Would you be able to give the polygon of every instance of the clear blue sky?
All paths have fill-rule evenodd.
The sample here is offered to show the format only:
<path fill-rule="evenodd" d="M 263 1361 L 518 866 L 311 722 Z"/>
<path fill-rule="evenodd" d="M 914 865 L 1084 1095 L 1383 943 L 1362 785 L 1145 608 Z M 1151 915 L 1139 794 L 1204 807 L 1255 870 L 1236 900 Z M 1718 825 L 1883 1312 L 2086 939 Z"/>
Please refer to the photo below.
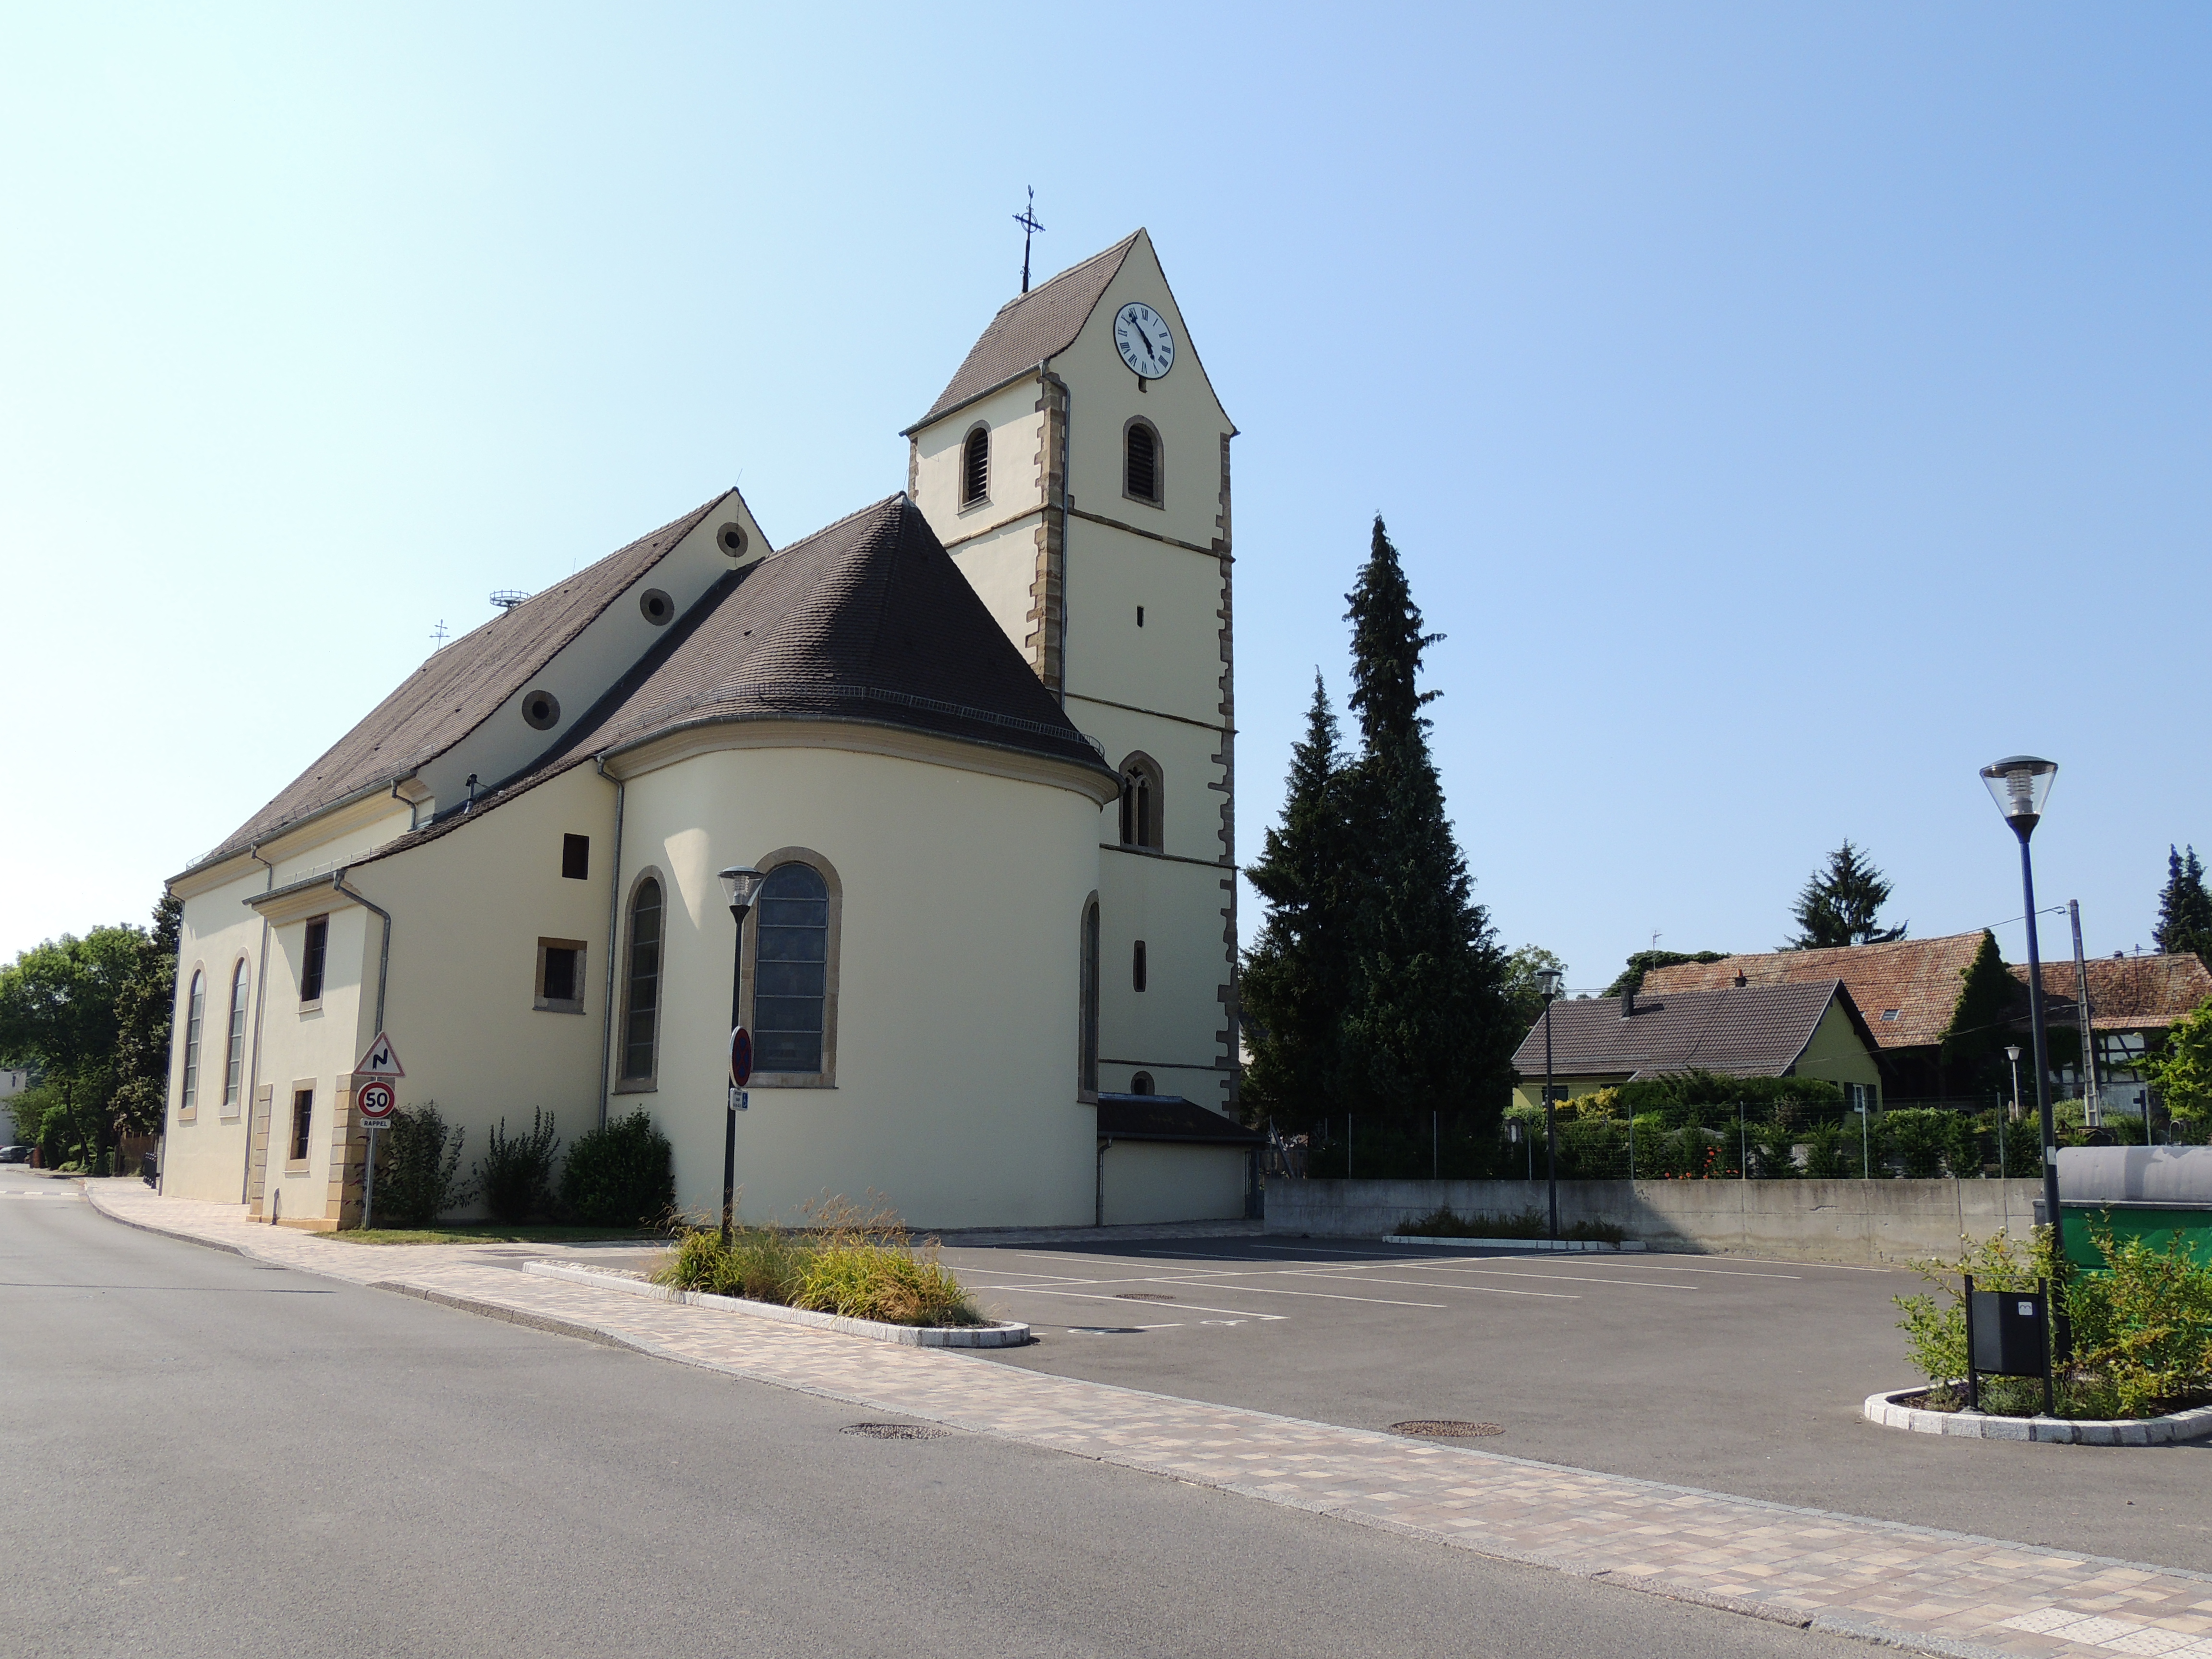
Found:
<path fill-rule="evenodd" d="M 0 819 L 0 961 L 47 934 L 145 915 L 162 880 L 240 823 L 421 659 L 434 624 L 477 625 L 492 587 L 538 588 L 738 481 L 779 543 L 902 485 L 902 427 L 923 410 L 1017 279 L 1022 190 L 1036 185 L 1046 271 L 1149 226 L 1211 375 L 1235 418 L 1241 856 L 1271 822 L 1315 665 L 1344 689 L 1343 598 L 1382 510 L 1433 628 L 1436 743 L 1465 849 L 1504 945 L 1545 944 L 1595 986 L 1633 948 L 1770 947 L 1808 871 L 1847 835 L 1885 867 L 1916 935 L 2017 918 L 2016 861 L 1976 766 L 2022 749 L 2063 765 L 2038 848 L 2041 896 L 2081 900 L 2092 951 L 2145 945 L 2169 841 L 2212 847 L 2206 728 L 2210 12 L 2187 6 L 1280 8 L 531 7 L 14 7 L 0 16 L 0 590 L 10 808 Z"/>

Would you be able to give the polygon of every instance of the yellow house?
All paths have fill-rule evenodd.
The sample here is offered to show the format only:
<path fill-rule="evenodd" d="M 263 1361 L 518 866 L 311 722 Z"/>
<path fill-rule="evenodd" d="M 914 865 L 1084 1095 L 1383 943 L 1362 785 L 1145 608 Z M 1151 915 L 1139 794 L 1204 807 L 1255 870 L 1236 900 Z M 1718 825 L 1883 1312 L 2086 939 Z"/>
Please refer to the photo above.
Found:
<path fill-rule="evenodd" d="M 1841 1085 L 1848 1109 L 1879 1110 L 1883 1073 L 1875 1041 L 1843 982 L 1834 980 L 1807 984 L 1747 985 L 1656 995 L 1632 989 L 1620 996 L 1559 1001 L 1550 1006 L 1550 1069 L 1556 1098 L 1570 1098 L 1670 1073 L 1702 1070 L 1726 1076 L 1819 1078 Z M 1516 1104 L 1540 1109 L 1547 1072 L 1546 1022 L 1540 1018 L 1516 1052 Z"/>
<path fill-rule="evenodd" d="M 566 1138 L 641 1107 L 674 1145 L 679 1206 L 719 1205 L 734 972 L 758 1057 L 738 1150 L 747 1212 L 789 1215 L 823 1192 L 879 1194 L 919 1226 L 1090 1223 L 1103 1213 L 1100 1094 L 1194 1102 L 1228 1132 L 1236 1097 L 1229 422 L 1200 367 L 1144 232 L 1005 306 L 910 438 L 908 489 L 778 550 L 732 489 L 445 646 L 298 779 L 170 884 L 185 903 L 163 1188 L 311 1228 L 356 1219 L 363 1145 L 353 1067 L 381 1030 L 405 1066 L 400 1104 L 433 1101 L 477 1152 L 490 1126 L 549 1110 Z M 1241 1212 L 1240 1153 L 1182 1126 L 1117 1158 L 1111 1220 L 1170 1220 Z M 740 936 L 716 878 L 728 866 L 767 872 Z"/>

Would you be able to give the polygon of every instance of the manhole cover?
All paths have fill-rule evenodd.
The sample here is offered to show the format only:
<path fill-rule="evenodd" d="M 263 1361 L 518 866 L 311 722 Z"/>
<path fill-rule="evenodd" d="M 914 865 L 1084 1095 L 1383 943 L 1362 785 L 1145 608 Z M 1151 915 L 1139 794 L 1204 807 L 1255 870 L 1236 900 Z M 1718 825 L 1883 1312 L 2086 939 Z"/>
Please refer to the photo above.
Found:
<path fill-rule="evenodd" d="M 1171 1296 L 1161 1293 L 1129 1292 L 1116 1294 L 1116 1299 L 1125 1299 L 1155 1302 L 1172 1302 L 1175 1298 Z"/>
<path fill-rule="evenodd" d="M 1390 1431 L 1410 1436 L 1445 1438 L 1480 1437 L 1500 1435 L 1504 1431 L 1502 1425 L 1491 1423 L 1450 1419 L 1412 1419 L 1390 1425 Z"/>
<path fill-rule="evenodd" d="M 920 1440 L 944 1436 L 947 1431 L 940 1428 L 922 1425 L 882 1422 L 862 1422 L 846 1426 L 840 1432 L 889 1440 Z"/>

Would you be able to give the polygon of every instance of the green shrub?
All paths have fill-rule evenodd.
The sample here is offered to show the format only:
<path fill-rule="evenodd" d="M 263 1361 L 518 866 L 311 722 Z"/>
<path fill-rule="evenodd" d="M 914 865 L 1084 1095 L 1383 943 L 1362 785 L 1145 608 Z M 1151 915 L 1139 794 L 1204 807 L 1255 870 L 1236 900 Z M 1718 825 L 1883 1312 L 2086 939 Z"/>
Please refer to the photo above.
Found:
<path fill-rule="evenodd" d="M 774 1225 L 741 1229 L 726 1248 L 716 1228 L 697 1227 L 687 1231 L 654 1279 L 660 1284 L 879 1322 L 918 1326 L 968 1326 L 985 1322 L 966 1291 L 938 1259 L 934 1242 L 917 1248 L 893 1217 L 863 1213 L 832 1199 L 823 1206 L 813 1229 L 791 1230 Z"/>
<path fill-rule="evenodd" d="M 563 1212 L 586 1224 L 614 1227 L 654 1227 L 665 1221 L 674 1204 L 675 1188 L 671 1145 L 642 1109 L 579 1136 L 571 1146 L 563 1168 L 560 1190 Z"/>
<path fill-rule="evenodd" d="M 1839 1179 L 1857 1177 L 1863 1173 L 1863 1149 L 1858 1133 L 1840 1124 L 1817 1124 L 1808 1128 L 1802 1136 L 1808 1152 L 1803 1174 L 1812 1179 Z"/>
<path fill-rule="evenodd" d="M 377 1132 L 374 1217 L 388 1225 L 422 1227 L 432 1224 L 441 1214 L 469 1202 L 474 1195 L 474 1183 L 463 1182 L 459 1174 L 465 1131 L 446 1127 L 434 1101 L 394 1111 L 386 1129 Z"/>
<path fill-rule="evenodd" d="M 2075 1342 L 2069 1370 L 2073 1393 L 2085 1416 L 2147 1416 L 2195 1403 L 2212 1390 L 2212 1265 L 2196 1261 L 2185 1235 L 2178 1229 L 2162 1249 L 2141 1237 L 2116 1241 L 2108 1224 L 2091 1226 L 2092 1237 L 2105 1267 L 2076 1275 L 2067 1285 L 2066 1304 Z"/>
<path fill-rule="evenodd" d="M 1884 1114 L 1877 1120 L 1884 1151 L 1899 1158 L 1906 1178 L 1936 1178 L 1948 1173 L 1963 1177 L 1980 1174 L 1971 1121 L 1961 1113 L 1936 1109 L 1908 1109 Z"/>
<path fill-rule="evenodd" d="M 559 1145 L 553 1119 L 534 1108 L 532 1130 L 524 1136 L 508 1136 L 503 1115 L 497 1127 L 488 1133 L 486 1152 L 475 1166 L 474 1177 L 482 1196 L 494 1219 L 506 1225 L 518 1224 L 551 1208 L 553 1161 Z"/>
<path fill-rule="evenodd" d="M 1955 1386 L 1966 1375 L 1966 1323 L 1962 1274 L 1972 1273 L 1978 1290 L 2032 1291 L 2052 1273 L 2053 1230 L 2040 1226 L 2025 1244 L 2002 1230 L 1978 1245 L 1962 1236 L 1958 1263 L 1917 1262 L 1919 1275 L 1944 1297 L 1927 1294 L 1894 1297 L 1911 1361 L 1931 1385 L 1927 1404 L 1938 1410 L 1959 1409 L 1964 1404 L 1963 1392 Z M 2042 1409 L 2042 1386 L 2039 1378 L 1991 1378 L 1983 1381 L 1983 1409 L 2000 1414 L 2031 1414 Z"/>

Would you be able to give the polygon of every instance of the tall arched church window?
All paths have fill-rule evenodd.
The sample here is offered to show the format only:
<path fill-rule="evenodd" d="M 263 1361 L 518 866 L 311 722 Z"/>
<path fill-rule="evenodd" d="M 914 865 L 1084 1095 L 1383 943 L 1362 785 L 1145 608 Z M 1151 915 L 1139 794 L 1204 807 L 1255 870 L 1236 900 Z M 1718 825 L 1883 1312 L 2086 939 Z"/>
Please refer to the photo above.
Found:
<path fill-rule="evenodd" d="M 961 506 L 966 508 L 988 500 L 989 484 L 990 436 L 988 426 L 978 424 L 969 432 L 963 444 L 961 481 Z"/>
<path fill-rule="evenodd" d="M 657 1027 L 663 954 L 664 898 L 660 882 L 649 876 L 638 884 L 630 903 L 624 994 L 621 1081 L 625 1085 L 651 1086 L 657 1074 Z"/>
<path fill-rule="evenodd" d="M 1157 429 L 1141 417 L 1132 418 L 1125 427 L 1125 496 L 1155 507 L 1163 504 L 1163 447 Z"/>
<path fill-rule="evenodd" d="M 807 1075 L 823 1072 L 829 985 L 830 889 L 822 873 L 806 863 L 789 862 L 771 868 L 762 887 L 756 908 L 756 969 L 753 988 L 755 1059 L 763 1073 Z"/>
<path fill-rule="evenodd" d="M 222 1109 L 227 1113 L 236 1110 L 240 1100 L 246 1043 L 247 972 L 243 958 L 235 964 L 231 986 Z"/>
<path fill-rule="evenodd" d="M 1147 756 L 1139 753 L 1130 756 L 1121 768 L 1121 789 L 1120 803 L 1120 842 L 1122 846 L 1158 851 L 1164 849 L 1163 812 L 1164 781 L 1160 767 Z"/>
<path fill-rule="evenodd" d="M 205 997 L 205 974 L 196 969 L 191 981 L 187 1004 L 180 1110 L 190 1112 L 196 1108 L 199 1076 Z"/>
<path fill-rule="evenodd" d="M 1095 1095 L 1099 1083 L 1100 917 L 1098 902 L 1094 896 L 1087 902 L 1083 914 L 1080 937 L 1079 1085 L 1080 1090 Z"/>

